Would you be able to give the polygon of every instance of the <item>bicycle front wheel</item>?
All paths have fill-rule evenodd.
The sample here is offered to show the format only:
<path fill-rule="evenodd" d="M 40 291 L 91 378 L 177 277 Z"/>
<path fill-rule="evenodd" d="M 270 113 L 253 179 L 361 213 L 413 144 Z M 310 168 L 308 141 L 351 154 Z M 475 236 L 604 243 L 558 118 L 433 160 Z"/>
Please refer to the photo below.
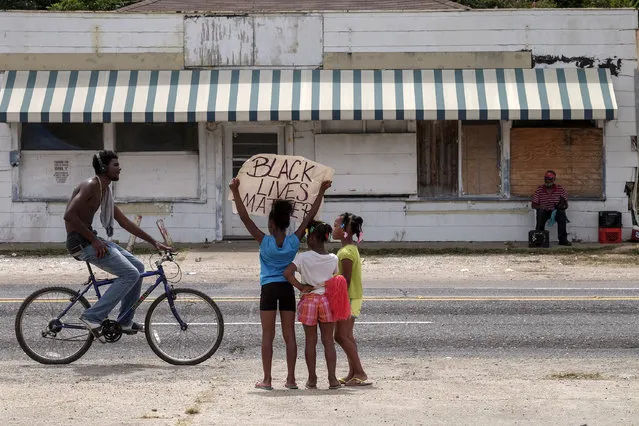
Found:
<path fill-rule="evenodd" d="M 18 342 L 26 354 L 34 360 L 43 364 L 65 364 L 70 363 L 78 359 L 87 352 L 93 342 L 93 336 L 83 326 L 78 319 L 85 310 L 90 307 L 89 302 L 72 289 L 64 287 L 48 287 L 36 291 L 27 297 L 20 307 L 15 320 L 15 331 Z M 64 316 L 60 315 L 68 308 Z"/>
<path fill-rule="evenodd" d="M 191 289 L 176 289 L 171 292 L 170 301 L 165 293 L 158 297 L 150 306 L 145 319 L 145 333 L 147 341 L 152 350 L 163 360 L 174 365 L 194 365 L 203 362 L 214 354 L 222 341 L 224 326 L 222 315 L 218 307 L 212 299 L 202 292 Z M 171 303 L 175 308 L 175 315 L 171 308 Z"/>

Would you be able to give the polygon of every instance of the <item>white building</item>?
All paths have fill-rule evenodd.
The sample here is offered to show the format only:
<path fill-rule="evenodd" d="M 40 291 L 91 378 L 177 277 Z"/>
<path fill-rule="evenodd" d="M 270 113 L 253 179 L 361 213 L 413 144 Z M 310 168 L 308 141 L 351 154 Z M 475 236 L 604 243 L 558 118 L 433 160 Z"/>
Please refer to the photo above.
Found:
<path fill-rule="evenodd" d="M 124 171 L 113 193 L 127 215 L 142 214 L 145 229 L 162 217 L 176 242 L 205 242 L 247 235 L 227 200 L 227 183 L 244 160 L 258 151 L 301 155 L 337 169 L 321 218 L 328 220 L 346 210 L 363 216 L 367 241 L 523 241 L 535 222 L 529 199 L 547 169 L 553 169 L 571 197 L 568 231 L 572 240 L 597 241 L 598 211 L 623 211 L 624 237 L 629 238 L 631 221 L 624 187 L 636 174 L 635 74 L 637 67 L 637 12 L 633 10 L 467 10 L 447 1 L 431 0 L 432 6 L 450 9 L 435 11 L 343 11 L 299 12 L 292 9 L 216 14 L 149 13 L 143 7 L 172 8 L 170 0 L 134 4 L 125 14 L 0 12 L 0 242 L 48 242 L 65 240 L 62 212 L 75 184 L 93 175 L 90 158 L 100 148 L 117 150 Z M 124 231 L 116 231 L 115 237 L 124 240 Z"/>

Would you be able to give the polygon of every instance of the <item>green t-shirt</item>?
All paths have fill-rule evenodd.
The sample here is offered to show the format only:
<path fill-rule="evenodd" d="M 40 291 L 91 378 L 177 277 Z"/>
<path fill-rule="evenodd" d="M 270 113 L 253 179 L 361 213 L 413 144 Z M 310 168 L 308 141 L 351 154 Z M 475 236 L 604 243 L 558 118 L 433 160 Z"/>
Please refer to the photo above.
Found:
<path fill-rule="evenodd" d="M 342 260 L 347 259 L 352 261 L 352 270 L 351 279 L 348 291 L 349 297 L 351 299 L 359 299 L 363 298 L 362 279 L 362 265 L 360 256 L 357 245 L 349 244 L 339 249 L 337 256 L 339 260 L 339 273 L 342 274 Z"/>

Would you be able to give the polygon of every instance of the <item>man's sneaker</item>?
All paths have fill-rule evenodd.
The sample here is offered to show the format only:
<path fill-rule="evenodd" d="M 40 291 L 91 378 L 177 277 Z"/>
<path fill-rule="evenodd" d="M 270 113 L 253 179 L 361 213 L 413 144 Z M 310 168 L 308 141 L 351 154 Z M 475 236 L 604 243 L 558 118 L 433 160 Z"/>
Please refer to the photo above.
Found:
<path fill-rule="evenodd" d="M 94 322 L 81 317 L 80 316 L 79 320 L 93 336 L 96 339 L 103 343 L 106 343 L 106 339 L 102 336 L 101 331 L 102 327 L 102 323 Z"/>
<path fill-rule="evenodd" d="M 126 326 L 121 326 L 122 333 L 124 334 L 131 335 L 136 334 L 139 332 L 144 332 L 144 326 L 135 322 L 131 324 Z"/>

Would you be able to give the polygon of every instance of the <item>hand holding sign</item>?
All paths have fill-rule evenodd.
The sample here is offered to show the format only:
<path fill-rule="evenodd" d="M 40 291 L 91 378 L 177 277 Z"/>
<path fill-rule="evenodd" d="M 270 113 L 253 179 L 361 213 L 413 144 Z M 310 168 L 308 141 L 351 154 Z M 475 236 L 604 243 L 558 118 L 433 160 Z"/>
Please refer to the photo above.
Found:
<path fill-rule="evenodd" d="M 234 194 L 238 194 L 249 215 L 268 216 L 273 201 L 279 199 L 289 200 L 293 203 L 294 209 L 292 217 L 300 221 L 310 211 L 313 201 L 329 187 L 335 170 L 300 156 L 290 156 L 270 154 L 257 154 L 246 161 L 238 173 L 237 178 L 231 181 L 229 199 L 234 201 Z M 233 209 L 234 213 L 238 212 L 234 202 Z"/>

